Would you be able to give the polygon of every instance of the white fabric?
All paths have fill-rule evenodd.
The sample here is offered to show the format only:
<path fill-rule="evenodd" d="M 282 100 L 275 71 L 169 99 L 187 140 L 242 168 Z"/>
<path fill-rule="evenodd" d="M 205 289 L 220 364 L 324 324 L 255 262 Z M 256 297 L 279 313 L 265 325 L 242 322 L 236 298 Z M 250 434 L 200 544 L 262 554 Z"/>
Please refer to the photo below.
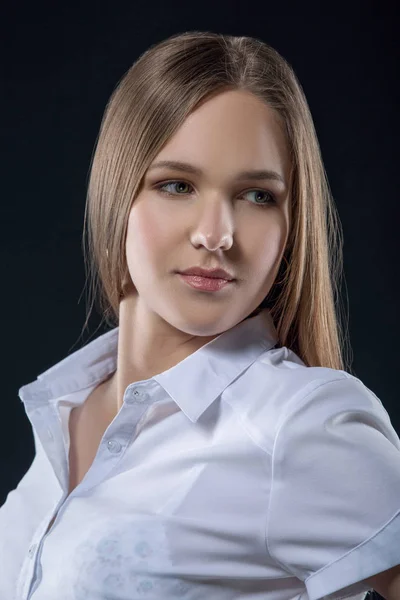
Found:
<path fill-rule="evenodd" d="M 68 498 L 68 418 L 72 407 L 83 403 L 93 389 L 116 369 L 118 327 L 100 336 L 18 390 L 35 438 L 36 452 L 32 465 L 0 509 L 0 598 L 6 600 L 199 600 L 303 600 L 363 598 L 370 586 L 358 582 L 400 563 L 400 440 L 381 401 L 360 380 L 343 371 L 317 367 L 309 368 L 288 348 L 274 348 L 277 338 L 270 314 L 266 310 L 214 339 L 172 368 L 149 379 L 130 384 L 125 391 L 123 406 L 104 434 L 92 466 L 81 483 Z M 46 530 L 54 514 L 58 516 L 48 534 Z"/>

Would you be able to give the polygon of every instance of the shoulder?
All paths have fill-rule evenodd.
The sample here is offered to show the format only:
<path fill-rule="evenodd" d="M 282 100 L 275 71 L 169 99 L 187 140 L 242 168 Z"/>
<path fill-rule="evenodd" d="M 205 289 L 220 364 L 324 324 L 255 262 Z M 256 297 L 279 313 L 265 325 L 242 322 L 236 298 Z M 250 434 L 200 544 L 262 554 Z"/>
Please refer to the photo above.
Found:
<path fill-rule="evenodd" d="M 341 410 L 345 405 L 347 409 L 351 403 L 355 409 L 375 410 L 382 411 L 388 416 L 380 400 L 359 379 L 345 371 L 322 367 L 307 367 L 295 353 L 286 347 L 282 347 L 264 352 L 260 356 L 233 386 L 226 391 L 226 400 L 235 412 L 239 414 L 242 422 L 254 439 L 255 435 L 266 452 L 271 453 L 276 436 L 283 422 L 298 411 L 305 410 L 312 414 L 316 408 L 324 410 L 326 416 Z"/>

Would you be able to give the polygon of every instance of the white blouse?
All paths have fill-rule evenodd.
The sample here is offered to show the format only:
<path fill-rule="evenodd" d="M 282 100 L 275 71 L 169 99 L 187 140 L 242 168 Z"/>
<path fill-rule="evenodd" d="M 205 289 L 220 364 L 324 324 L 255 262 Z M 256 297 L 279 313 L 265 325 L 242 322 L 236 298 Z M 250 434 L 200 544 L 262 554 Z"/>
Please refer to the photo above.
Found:
<path fill-rule="evenodd" d="M 18 391 L 32 426 L 36 452 L 32 465 L 0 509 L 0 598 L 6 600 L 209 600 L 334 600 L 351 597 L 363 598 L 371 586 L 359 582 L 400 563 L 400 440 L 381 401 L 357 378 L 343 371 L 319 367 L 306 367 L 296 354 L 284 347 L 275 347 L 278 337 L 267 309 L 215 338 L 176 365 L 153 378 L 132 383 L 126 388 L 122 407 L 105 432 L 93 462 L 84 479 L 68 497 L 69 414 L 72 408 L 83 403 L 93 389 L 116 369 L 118 328 L 112 329 L 70 355 Z M 53 527 L 46 533 L 50 521 L 57 514 Z"/>

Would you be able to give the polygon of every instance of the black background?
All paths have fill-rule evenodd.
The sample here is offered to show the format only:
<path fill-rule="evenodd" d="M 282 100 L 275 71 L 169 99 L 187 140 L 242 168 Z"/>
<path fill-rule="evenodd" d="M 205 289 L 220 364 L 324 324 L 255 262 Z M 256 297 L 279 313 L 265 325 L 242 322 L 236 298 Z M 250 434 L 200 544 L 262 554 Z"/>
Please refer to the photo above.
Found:
<path fill-rule="evenodd" d="M 90 330 L 80 337 L 86 314 L 84 286 L 85 280 L 81 239 L 89 165 L 105 104 L 120 78 L 146 48 L 170 35 L 191 29 L 258 37 L 275 47 L 292 65 L 306 93 L 314 119 L 330 184 L 344 229 L 345 299 L 348 294 L 350 338 L 354 357 L 352 371 L 381 399 L 391 418 L 394 428 L 400 434 L 400 413 L 398 388 L 399 354 L 399 197 L 398 106 L 399 22 L 395 15 L 395 3 L 347 3 L 340 6 L 275 3 L 165 3 L 155 2 L 101 5 L 8 5 L 1 16 L 1 192 L 1 245 L 2 383 L 1 411 L 0 506 L 30 466 L 34 453 L 32 432 L 17 390 L 77 348 L 106 329 L 95 330 L 101 320 L 97 314 L 90 319 Z"/>

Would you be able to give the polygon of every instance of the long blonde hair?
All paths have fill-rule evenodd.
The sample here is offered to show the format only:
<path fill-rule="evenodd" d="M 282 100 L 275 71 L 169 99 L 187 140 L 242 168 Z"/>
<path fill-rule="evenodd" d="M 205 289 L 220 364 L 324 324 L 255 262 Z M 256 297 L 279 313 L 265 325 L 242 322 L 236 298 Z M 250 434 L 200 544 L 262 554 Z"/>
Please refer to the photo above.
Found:
<path fill-rule="evenodd" d="M 212 96 L 226 90 L 244 90 L 253 94 L 279 113 L 286 134 L 292 162 L 292 181 L 290 193 L 292 205 L 292 224 L 283 260 L 274 285 L 258 310 L 268 306 L 278 333 L 280 344 L 294 351 L 307 366 L 320 366 L 350 370 L 344 359 L 344 347 L 348 342 L 340 320 L 343 316 L 339 285 L 343 276 L 342 229 L 330 191 L 311 114 L 302 88 L 288 62 L 269 45 L 255 38 L 192 31 L 173 36 L 152 46 L 139 57 L 116 86 L 106 107 L 92 160 L 84 222 L 84 239 L 87 232 L 87 251 L 83 243 L 87 280 L 90 284 L 88 321 L 94 302 L 98 302 L 99 311 L 109 326 L 119 325 L 119 304 L 128 274 L 125 247 L 128 216 L 132 203 L 140 190 L 144 174 L 161 149 L 195 108 Z"/>

